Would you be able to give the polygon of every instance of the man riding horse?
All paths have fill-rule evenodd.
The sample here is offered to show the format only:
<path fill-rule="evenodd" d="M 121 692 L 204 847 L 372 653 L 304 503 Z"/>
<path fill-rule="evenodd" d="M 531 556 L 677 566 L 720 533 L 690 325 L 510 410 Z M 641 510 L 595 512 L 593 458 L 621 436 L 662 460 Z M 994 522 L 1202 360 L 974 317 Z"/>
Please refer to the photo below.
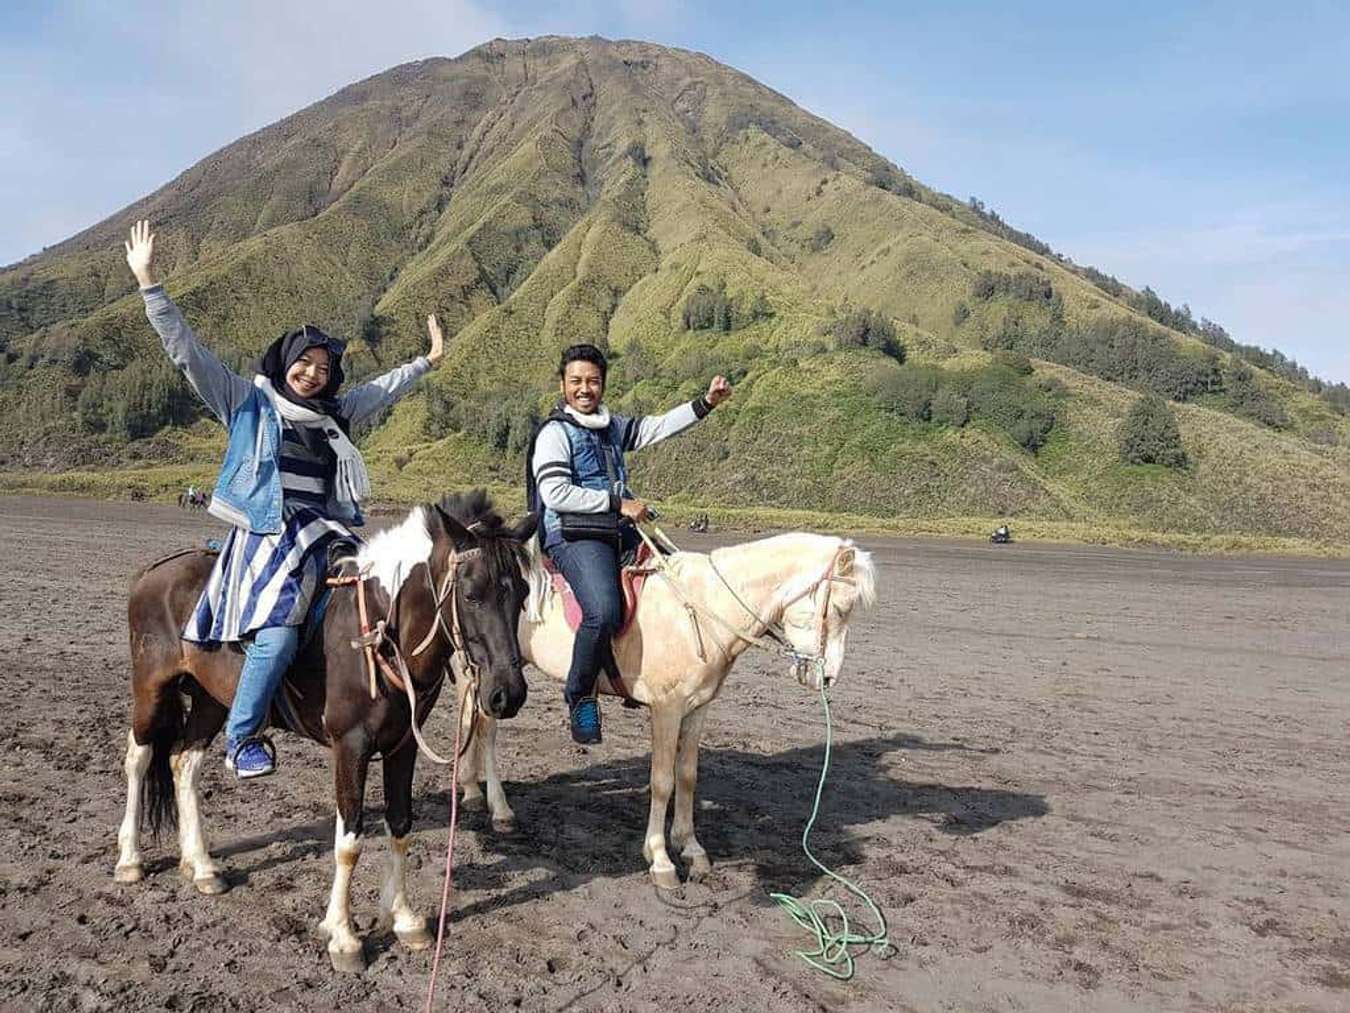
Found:
<path fill-rule="evenodd" d="M 561 399 L 535 437 L 527 453 L 527 498 L 530 511 L 542 508 L 541 539 L 543 549 L 568 582 L 582 611 L 563 697 L 569 709 L 572 739 L 581 744 L 601 742 L 600 714 L 595 694 L 599 670 L 615 671 L 610 641 L 622 622 L 623 596 L 619 584 L 620 559 L 639 542 L 634 524 L 649 518 L 649 509 L 628 487 L 624 453 L 654 445 L 690 427 L 733 393 L 725 377 L 715 376 L 705 394 L 656 417 L 631 417 L 611 414 L 603 402 L 608 365 L 604 354 L 592 344 L 576 344 L 562 351 L 558 373 Z"/>

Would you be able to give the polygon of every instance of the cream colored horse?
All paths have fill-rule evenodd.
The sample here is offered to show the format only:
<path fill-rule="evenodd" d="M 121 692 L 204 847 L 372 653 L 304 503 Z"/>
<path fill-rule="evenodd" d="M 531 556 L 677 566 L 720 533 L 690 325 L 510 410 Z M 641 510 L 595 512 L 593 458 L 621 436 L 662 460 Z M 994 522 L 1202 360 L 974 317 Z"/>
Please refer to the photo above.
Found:
<path fill-rule="evenodd" d="M 843 663 L 849 621 L 856 605 L 870 606 L 875 598 L 875 571 L 870 555 L 847 540 L 807 533 L 792 533 L 719 549 L 710 554 L 680 552 L 667 558 L 664 571 L 647 578 L 634 623 L 613 645 L 618 667 L 633 697 L 649 706 L 652 734 L 649 820 L 642 851 L 657 887 L 675 889 L 680 879 L 667 851 L 665 820 L 673 789 L 676 800 L 670 840 L 688 864 L 691 880 L 707 875 L 712 865 L 695 835 L 693 818 L 699 742 L 708 705 L 718 694 L 736 658 L 756 643 L 781 652 L 799 681 L 815 689 L 833 684 Z M 566 624 L 561 597 L 554 593 L 536 555 L 530 571 L 531 595 L 518 631 L 524 657 L 560 683 L 567 677 L 574 635 Z M 505 829 L 514 818 L 498 777 L 495 752 L 496 722 L 480 715 L 478 728 L 459 770 L 465 802 L 481 801 L 480 780 L 485 779 L 493 825 Z M 604 676 L 600 677 L 600 692 L 615 693 Z M 458 681 L 462 714 L 466 682 Z M 766 631 L 783 639 L 777 646 L 766 639 Z"/>

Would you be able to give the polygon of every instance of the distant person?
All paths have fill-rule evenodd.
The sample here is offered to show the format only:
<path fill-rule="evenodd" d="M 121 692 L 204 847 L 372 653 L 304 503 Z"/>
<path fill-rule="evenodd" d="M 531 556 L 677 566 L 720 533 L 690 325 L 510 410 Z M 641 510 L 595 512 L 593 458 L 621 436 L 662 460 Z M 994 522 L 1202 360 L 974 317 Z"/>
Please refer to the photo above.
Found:
<path fill-rule="evenodd" d="M 613 672 L 611 639 L 622 621 L 623 598 L 619 583 L 620 559 L 639 541 L 634 523 L 649 519 L 648 505 L 635 497 L 628 485 L 624 453 L 649 447 L 690 427 L 733 393 L 725 377 L 715 376 L 706 393 L 659 416 L 636 418 L 611 414 L 603 402 L 608 363 L 602 352 L 592 344 L 576 344 L 563 351 L 558 372 L 562 398 L 539 429 L 527 452 L 527 494 L 530 510 L 543 509 L 540 532 L 543 549 L 565 577 L 582 610 L 564 694 L 569 711 L 572 739 L 581 744 L 599 743 L 602 738 L 595 688 L 601 666 Z"/>
<path fill-rule="evenodd" d="M 343 343 L 308 324 L 277 337 L 263 354 L 257 373 L 250 381 L 234 373 L 200 342 L 153 274 L 154 238 L 146 221 L 136 223 L 125 246 L 127 261 L 139 284 L 149 319 L 171 359 L 212 412 L 229 428 L 228 445 L 208 512 L 233 525 L 182 637 L 196 643 L 239 642 L 246 656 L 226 725 L 226 764 L 241 780 L 273 773 L 276 761 L 269 744 L 259 737 L 274 694 L 299 645 L 301 629 L 326 572 L 328 547 L 337 540 L 359 541 L 350 529 L 364 523 L 358 506 L 370 491 L 365 465 L 349 434 L 352 426 L 404 396 L 443 356 L 443 337 L 435 316 L 427 317 L 432 348 L 427 354 L 341 395 Z"/>

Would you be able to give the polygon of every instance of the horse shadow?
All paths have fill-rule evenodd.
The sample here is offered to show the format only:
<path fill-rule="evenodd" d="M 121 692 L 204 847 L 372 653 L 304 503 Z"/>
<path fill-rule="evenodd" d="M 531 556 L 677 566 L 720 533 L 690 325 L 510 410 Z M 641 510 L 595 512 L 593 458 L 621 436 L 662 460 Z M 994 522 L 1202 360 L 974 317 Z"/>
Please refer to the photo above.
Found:
<path fill-rule="evenodd" d="M 613 879 L 647 874 L 640 852 L 648 811 L 649 757 L 643 755 L 604 761 L 584 768 L 558 772 L 540 781 L 506 783 L 519 829 L 509 836 L 492 833 L 482 812 L 470 813 L 464 827 L 478 832 L 480 850 L 498 860 L 456 867 L 459 888 L 487 894 L 456 910 L 458 918 L 499 910 L 556 893 L 570 891 L 596 879 Z M 881 859 L 902 871 L 903 829 L 893 819 L 920 821 L 947 835 L 971 836 L 1007 822 L 1044 816 L 1051 810 L 1042 795 L 990 788 L 910 781 L 894 777 L 883 764 L 891 754 L 922 751 L 998 752 L 896 733 L 833 744 L 829 776 L 811 841 L 812 849 L 828 865 L 842 869 Z M 819 744 L 767 754 L 706 745 L 701 749 L 695 820 L 699 840 L 721 872 L 749 867 L 756 886 L 746 892 L 768 905 L 770 889 L 807 893 L 822 877 L 802 858 L 801 836 L 818 784 L 825 746 Z M 421 798 L 418 829 L 443 829 L 447 824 L 449 793 L 439 792 Z M 662 898 L 674 906 L 684 906 L 678 899 Z"/>

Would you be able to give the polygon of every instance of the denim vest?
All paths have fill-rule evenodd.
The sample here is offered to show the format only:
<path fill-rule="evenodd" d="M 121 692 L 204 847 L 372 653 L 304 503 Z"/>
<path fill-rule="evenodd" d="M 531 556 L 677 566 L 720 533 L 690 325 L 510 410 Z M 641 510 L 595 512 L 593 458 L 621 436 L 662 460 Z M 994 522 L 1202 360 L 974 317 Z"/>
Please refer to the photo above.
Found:
<path fill-rule="evenodd" d="M 587 429 L 569 420 L 558 419 L 568 438 L 571 450 L 572 483 L 586 488 L 618 493 L 621 498 L 632 498 L 627 482 L 627 474 L 618 419 L 612 419 L 608 426 L 599 430 Z M 560 515 L 551 508 L 543 507 L 543 545 L 546 550 L 563 541 Z M 605 455 L 609 456 L 617 488 L 612 486 L 605 463 Z"/>
<path fill-rule="evenodd" d="M 283 494 L 280 474 L 281 426 L 279 417 L 265 396 L 255 389 L 231 415 L 226 454 L 208 511 L 212 515 L 234 526 L 259 534 L 280 534 L 283 530 Z M 358 508 L 348 507 L 329 496 L 327 514 L 333 519 L 355 527 L 364 523 Z"/>

